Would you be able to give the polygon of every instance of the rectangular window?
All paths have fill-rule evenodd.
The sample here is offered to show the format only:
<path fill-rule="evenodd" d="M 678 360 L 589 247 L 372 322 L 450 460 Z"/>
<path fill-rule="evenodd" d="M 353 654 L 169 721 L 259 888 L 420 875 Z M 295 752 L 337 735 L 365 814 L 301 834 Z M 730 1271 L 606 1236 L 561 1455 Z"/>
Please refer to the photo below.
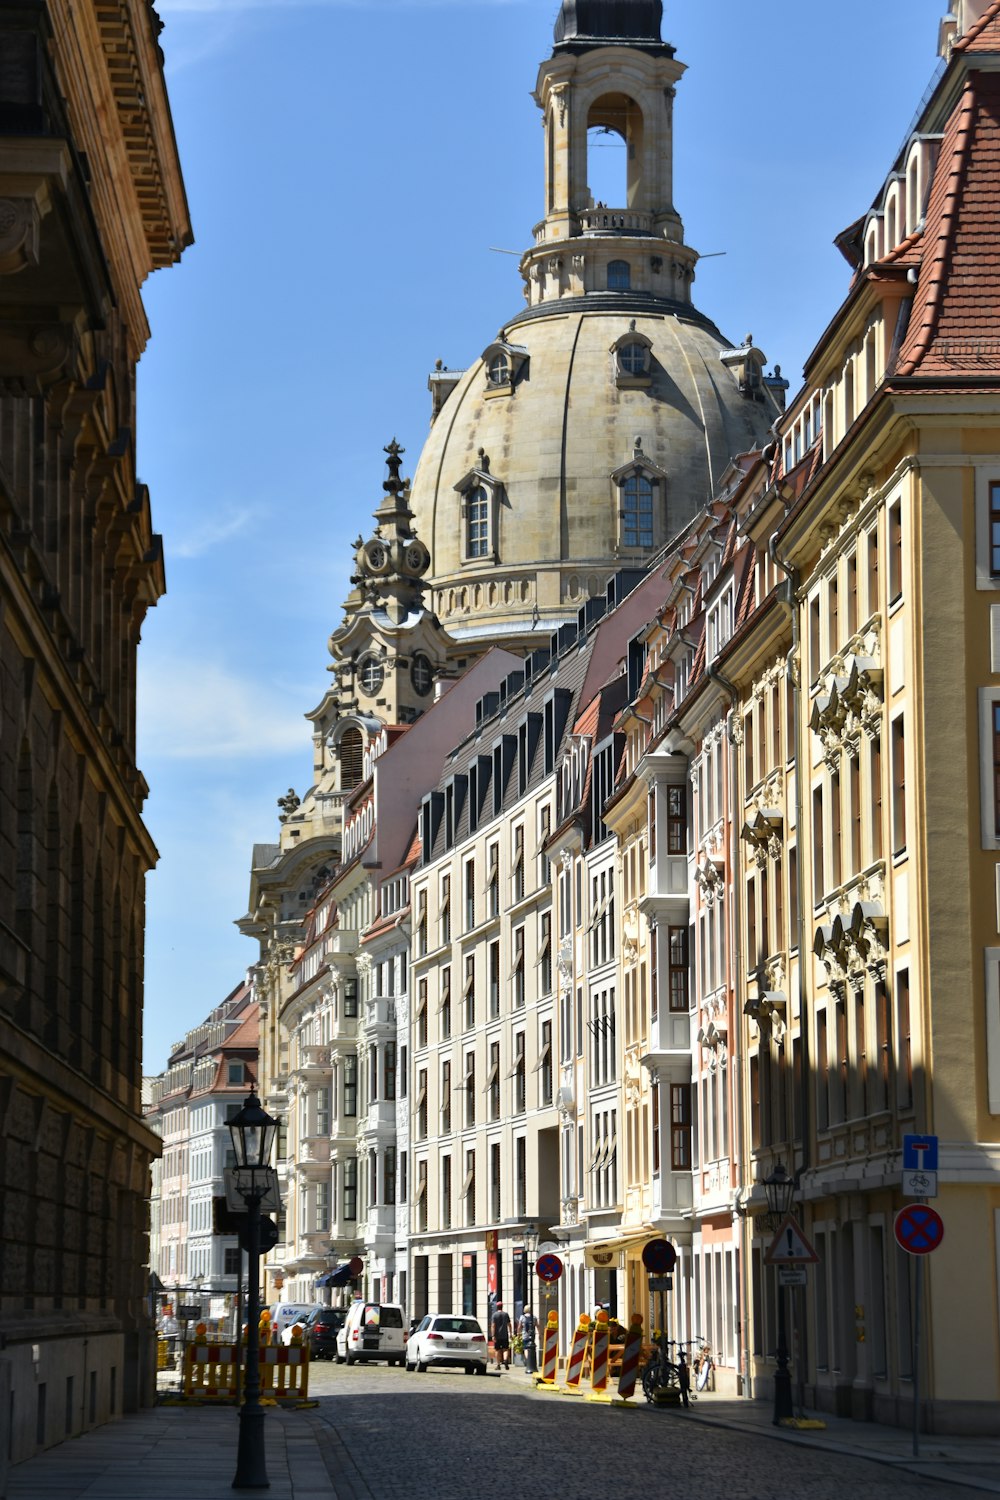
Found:
<path fill-rule="evenodd" d="M 897 1002 L 896 1006 L 897 1042 L 896 1074 L 897 1080 L 897 1101 L 900 1109 L 910 1109 L 913 1104 L 913 1085 L 911 1031 L 910 980 L 908 968 L 898 971 L 896 978 Z"/>
<path fill-rule="evenodd" d="M 821 786 L 813 789 L 812 806 L 813 815 L 811 834 L 813 858 L 813 905 L 818 904 L 822 899 L 825 888 L 824 863 L 823 856 L 824 843 L 823 790 Z"/>
<path fill-rule="evenodd" d="M 524 899 L 525 891 L 524 864 L 524 824 L 518 824 L 513 831 L 512 860 L 511 878 L 512 882 L 512 900 L 516 903 Z"/>
<path fill-rule="evenodd" d="M 490 1043 L 490 1069 L 486 1086 L 489 1096 L 490 1119 L 495 1121 L 500 1119 L 500 1101 L 501 1097 L 500 1076 L 500 1045 L 498 1041 Z"/>
<path fill-rule="evenodd" d="M 889 586 L 889 600 L 890 606 L 901 597 L 903 586 L 902 512 L 901 501 L 897 501 L 888 511 Z"/>
<path fill-rule="evenodd" d="M 395 1100 L 396 1094 L 396 1041 L 389 1041 L 385 1044 L 384 1055 L 384 1066 L 383 1091 L 385 1099 L 389 1101 Z"/>
<path fill-rule="evenodd" d="M 416 1011 L 415 1016 L 417 1027 L 417 1046 L 423 1048 L 427 1046 L 428 1034 L 427 1009 L 428 993 L 428 981 L 424 978 L 419 981 Z"/>
<path fill-rule="evenodd" d="M 817 1012 L 816 1020 L 817 1036 L 817 1050 L 815 1074 L 817 1087 L 815 1091 L 817 1122 L 817 1128 L 823 1131 L 829 1126 L 828 1051 L 828 1026 L 826 1009 L 822 1009 Z"/>
<path fill-rule="evenodd" d="M 352 1157 L 345 1160 L 343 1175 L 343 1216 L 346 1221 L 355 1221 L 357 1217 L 357 1159 Z"/>
<path fill-rule="evenodd" d="M 501 1215 L 502 1192 L 501 1175 L 501 1146 L 499 1142 L 491 1143 L 490 1152 L 490 1184 L 491 1206 L 491 1220 L 494 1224 L 499 1222 Z"/>
<path fill-rule="evenodd" d="M 540 809 L 539 816 L 538 843 L 538 885 L 543 889 L 549 886 L 551 882 L 551 862 L 545 848 L 551 833 L 551 806 L 545 805 Z"/>
<path fill-rule="evenodd" d="M 788 850 L 788 893 L 789 915 L 789 945 L 793 951 L 798 949 L 799 894 L 798 883 L 798 854 L 797 845 L 791 845 Z"/>
<path fill-rule="evenodd" d="M 668 929 L 669 943 L 669 1007 L 671 1012 L 680 1013 L 689 1011 L 689 933 L 687 927 L 672 927 Z"/>
<path fill-rule="evenodd" d="M 446 965 L 441 970 L 441 992 L 439 1006 L 439 1032 L 441 1040 L 447 1040 L 451 1037 L 452 1025 L 451 980 L 451 965 Z"/>
<path fill-rule="evenodd" d="M 399 1156 L 398 1190 L 400 1203 L 406 1204 L 408 1192 L 408 1152 L 402 1151 Z"/>
<path fill-rule="evenodd" d="M 652 1168 L 654 1175 L 660 1171 L 660 1117 L 659 1084 L 655 1079 L 651 1084 L 650 1095 L 650 1105 L 652 1148 Z"/>
<path fill-rule="evenodd" d="M 525 1032 L 517 1032 L 514 1038 L 515 1052 L 515 1058 L 512 1073 L 514 1087 L 513 1092 L 513 1113 L 518 1114 L 524 1114 L 526 1107 L 526 1073 Z"/>
<path fill-rule="evenodd" d="M 487 853 L 487 892 L 488 916 L 491 920 L 499 915 L 499 843 L 493 843 L 488 846 Z"/>
<path fill-rule="evenodd" d="M 441 1066 L 441 1096 L 440 1107 L 441 1131 L 444 1136 L 450 1134 L 452 1126 L 452 1088 L 451 1065 L 450 1060 L 444 1060 Z"/>
<path fill-rule="evenodd" d="M 830 836 L 832 875 L 832 888 L 840 887 L 842 879 L 842 791 L 840 774 L 832 774 L 830 780 Z"/>
<path fill-rule="evenodd" d="M 817 595 L 810 602 L 809 611 L 810 680 L 815 681 L 818 676 L 822 665 L 820 632 L 821 612 L 819 595 Z"/>
<path fill-rule="evenodd" d="M 846 603 L 846 627 L 848 636 L 853 636 L 858 628 L 858 577 L 857 552 L 851 552 L 846 561 L 847 598 Z"/>
<path fill-rule="evenodd" d="M 471 1050 L 465 1053 L 465 1070 L 463 1080 L 465 1099 L 465 1124 L 467 1128 L 474 1126 L 476 1121 L 475 1094 L 475 1051 Z"/>
<path fill-rule="evenodd" d="M 497 1018 L 500 1013 L 500 944 L 498 939 L 489 944 L 489 1013 L 491 1018 Z"/>
<path fill-rule="evenodd" d="M 553 976 L 551 930 L 552 922 L 551 913 L 545 912 L 540 916 L 539 939 L 539 954 L 536 965 L 539 969 L 539 986 L 540 994 L 547 995 L 552 991 Z"/>
<path fill-rule="evenodd" d="M 348 1054 L 344 1060 L 344 1117 L 356 1117 L 357 1111 L 358 1059 L 356 1055 Z"/>
<path fill-rule="evenodd" d="M 873 861 L 881 859 L 883 851 L 883 808 L 882 785 L 881 738 L 876 736 L 872 741 L 869 748 L 869 802 L 871 809 L 871 857 Z"/>
<path fill-rule="evenodd" d="M 465 897 L 465 925 L 466 931 L 470 931 L 476 926 L 476 892 L 475 865 L 474 858 L 466 861 L 464 869 Z"/>
<path fill-rule="evenodd" d="M 463 1182 L 462 1195 L 465 1206 L 465 1220 L 466 1226 L 474 1226 L 476 1221 L 476 1154 L 474 1150 L 467 1150 L 465 1156 L 466 1174 Z"/>
<path fill-rule="evenodd" d="M 874 1113 L 889 1109 L 891 1066 L 891 1029 L 888 992 L 886 984 L 879 980 L 875 985 L 874 1002 L 874 1018 L 876 1051 L 870 1076 L 870 1110 Z"/>
<path fill-rule="evenodd" d="M 691 1167 L 691 1089 L 689 1084 L 671 1084 L 671 1169 L 677 1171 L 688 1171 Z"/>
<path fill-rule="evenodd" d="M 878 534 L 876 526 L 867 535 L 868 571 L 868 593 L 867 606 L 869 616 L 876 614 L 880 608 L 880 579 Z"/>
<path fill-rule="evenodd" d="M 994 831 L 997 837 L 1000 838 L 1000 702 L 995 701 L 992 706 L 992 739 L 993 775 Z"/>
<path fill-rule="evenodd" d="M 544 1106 L 551 1105 L 553 1096 L 552 1026 L 551 1021 L 544 1021 L 541 1027 L 541 1045 L 536 1070 L 540 1073 L 539 1086 L 539 1103 Z"/>
<path fill-rule="evenodd" d="M 989 531 L 990 575 L 993 579 L 1000 578 L 1000 483 L 991 483 L 989 487 Z"/>
<path fill-rule="evenodd" d="M 426 1139 L 428 1131 L 427 1086 L 427 1069 L 422 1069 L 418 1071 L 417 1086 L 417 1096 L 415 1102 L 416 1126 L 418 1139 Z"/>
<path fill-rule="evenodd" d="M 523 1008 L 525 1001 L 524 941 L 524 926 L 519 926 L 513 930 L 512 975 L 512 1002 L 515 1009 Z"/>
<path fill-rule="evenodd" d="M 515 1212 L 518 1217 L 525 1217 L 527 1210 L 527 1171 L 526 1140 L 524 1136 L 516 1138 L 515 1147 Z"/>
<path fill-rule="evenodd" d="M 451 1159 L 450 1155 L 445 1155 L 440 1161 L 441 1229 L 447 1229 L 451 1227 L 452 1219 L 452 1184 Z"/>
<path fill-rule="evenodd" d="M 855 875 L 860 872 L 862 861 L 862 806 L 860 784 L 860 755 L 852 755 L 849 761 L 850 873 Z"/>
<path fill-rule="evenodd" d="M 408 1049 L 405 1045 L 400 1048 L 400 1059 L 398 1075 L 398 1093 L 401 1100 L 406 1099 L 408 1092 Z"/>
<path fill-rule="evenodd" d="M 891 723 L 892 787 L 893 851 L 894 856 L 905 850 L 907 838 L 906 819 L 906 797 L 905 740 L 904 719 L 902 714 Z"/>
<path fill-rule="evenodd" d="M 384 1198 L 385 1204 L 390 1206 L 396 1204 L 396 1155 L 394 1149 L 388 1149 L 383 1156 Z"/>
<path fill-rule="evenodd" d="M 465 972 L 463 994 L 464 1026 L 466 1030 L 474 1029 L 476 1021 L 475 990 L 475 956 L 473 952 L 465 956 Z"/>
<path fill-rule="evenodd" d="M 416 947 L 418 956 L 425 956 L 428 951 L 427 890 L 422 888 L 418 893 L 417 900 L 417 918 L 416 922 L 417 936 Z"/>
<path fill-rule="evenodd" d="M 687 852 L 688 821 L 687 814 L 687 790 L 685 785 L 672 785 L 667 787 L 667 841 L 668 853 L 672 855 L 681 855 Z"/>
<path fill-rule="evenodd" d="M 428 1184 L 428 1165 L 426 1159 L 418 1162 L 418 1179 L 415 1197 L 415 1219 L 418 1232 L 426 1232 L 428 1225 L 427 1190 Z"/>
<path fill-rule="evenodd" d="M 343 993 L 344 997 L 344 1015 L 345 1019 L 357 1018 L 358 1012 L 358 983 L 356 979 L 346 979 L 344 983 Z"/>
<path fill-rule="evenodd" d="M 451 881 L 449 876 L 443 876 L 441 882 L 440 907 L 440 945 L 450 944 L 451 938 Z"/>

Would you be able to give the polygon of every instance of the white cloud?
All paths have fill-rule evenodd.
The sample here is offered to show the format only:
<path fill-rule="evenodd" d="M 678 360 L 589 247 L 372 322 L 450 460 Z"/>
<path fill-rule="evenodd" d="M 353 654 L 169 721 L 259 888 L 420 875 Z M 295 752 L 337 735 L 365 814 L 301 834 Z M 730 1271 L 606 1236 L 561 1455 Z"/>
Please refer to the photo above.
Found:
<path fill-rule="evenodd" d="M 168 561 L 171 556 L 186 559 L 199 558 L 214 547 L 230 539 L 246 529 L 251 523 L 263 517 L 265 513 L 263 507 L 248 507 L 241 510 L 230 508 L 205 519 L 185 536 L 167 546 Z"/>
<path fill-rule="evenodd" d="M 245 760 L 303 749 L 309 743 L 310 727 L 304 719 L 299 695 L 293 687 L 237 674 L 220 663 L 203 658 L 147 657 L 142 655 L 138 696 L 138 732 L 140 765 L 160 760 Z"/>

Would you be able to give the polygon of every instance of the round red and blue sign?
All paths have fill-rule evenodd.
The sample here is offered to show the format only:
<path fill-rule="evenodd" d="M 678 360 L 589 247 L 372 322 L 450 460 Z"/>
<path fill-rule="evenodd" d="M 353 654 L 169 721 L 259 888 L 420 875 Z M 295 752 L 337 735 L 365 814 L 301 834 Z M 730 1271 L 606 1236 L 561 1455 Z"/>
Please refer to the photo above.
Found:
<path fill-rule="evenodd" d="M 552 1253 L 547 1252 L 539 1256 L 535 1268 L 537 1278 L 546 1283 L 552 1283 L 558 1280 L 563 1272 L 563 1263 L 558 1256 Z"/>
<path fill-rule="evenodd" d="M 941 1216 L 929 1205 L 922 1203 L 913 1203 L 898 1211 L 894 1219 L 894 1235 L 901 1248 L 911 1255 L 926 1255 L 938 1248 L 944 1238 L 944 1225 Z"/>
<path fill-rule="evenodd" d="M 648 1241 L 644 1246 L 641 1253 L 643 1263 L 650 1275 L 666 1275 L 672 1273 L 675 1269 L 677 1257 L 675 1248 L 668 1240 L 660 1238 Z"/>

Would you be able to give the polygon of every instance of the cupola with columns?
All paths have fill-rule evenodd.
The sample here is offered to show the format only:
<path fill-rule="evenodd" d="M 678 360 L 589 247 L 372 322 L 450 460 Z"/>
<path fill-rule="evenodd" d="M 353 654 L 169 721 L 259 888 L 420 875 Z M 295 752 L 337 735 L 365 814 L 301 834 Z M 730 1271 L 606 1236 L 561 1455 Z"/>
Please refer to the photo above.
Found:
<path fill-rule="evenodd" d="M 689 304 L 697 253 L 684 244 L 683 226 L 673 202 L 673 106 L 675 85 L 685 70 L 670 45 L 661 40 L 662 5 L 659 0 L 565 0 L 556 24 L 554 53 L 540 68 L 534 96 L 543 114 L 545 141 L 545 217 L 534 229 L 535 244 L 521 260 L 530 307 L 570 296 L 610 298 L 623 292 L 669 303 Z M 595 202 L 588 176 L 588 132 L 596 129 L 620 137 L 626 151 L 627 174 L 622 203 Z"/>

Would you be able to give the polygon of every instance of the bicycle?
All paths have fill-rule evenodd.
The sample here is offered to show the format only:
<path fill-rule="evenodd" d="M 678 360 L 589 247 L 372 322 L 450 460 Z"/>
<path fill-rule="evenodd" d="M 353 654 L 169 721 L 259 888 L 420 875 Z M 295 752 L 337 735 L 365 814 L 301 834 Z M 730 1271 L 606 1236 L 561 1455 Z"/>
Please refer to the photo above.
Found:
<path fill-rule="evenodd" d="M 684 1341 L 666 1340 L 661 1339 L 658 1343 L 654 1357 L 647 1363 L 642 1375 L 643 1394 L 648 1402 L 653 1403 L 659 1398 L 659 1393 L 676 1392 L 676 1396 L 667 1396 L 670 1403 L 683 1401 L 690 1388 L 690 1367 L 687 1360 L 687 1347 L 701 1340 L 693 1339 Z M 678 1351 L 677 1361 L 671 1360 L 669 1350 L 676 1347 Z"/>
<path fill-rule="evenodd" d="M 707 1343 L 700 1348 L 698 1355 L 692 1364 L 695 1377 L 695 1385 L 698 1392 L 704 1391 L 707 1387 L 715 1367 L 714 1361 L 712 1357 L 711 1348 Z"/>

